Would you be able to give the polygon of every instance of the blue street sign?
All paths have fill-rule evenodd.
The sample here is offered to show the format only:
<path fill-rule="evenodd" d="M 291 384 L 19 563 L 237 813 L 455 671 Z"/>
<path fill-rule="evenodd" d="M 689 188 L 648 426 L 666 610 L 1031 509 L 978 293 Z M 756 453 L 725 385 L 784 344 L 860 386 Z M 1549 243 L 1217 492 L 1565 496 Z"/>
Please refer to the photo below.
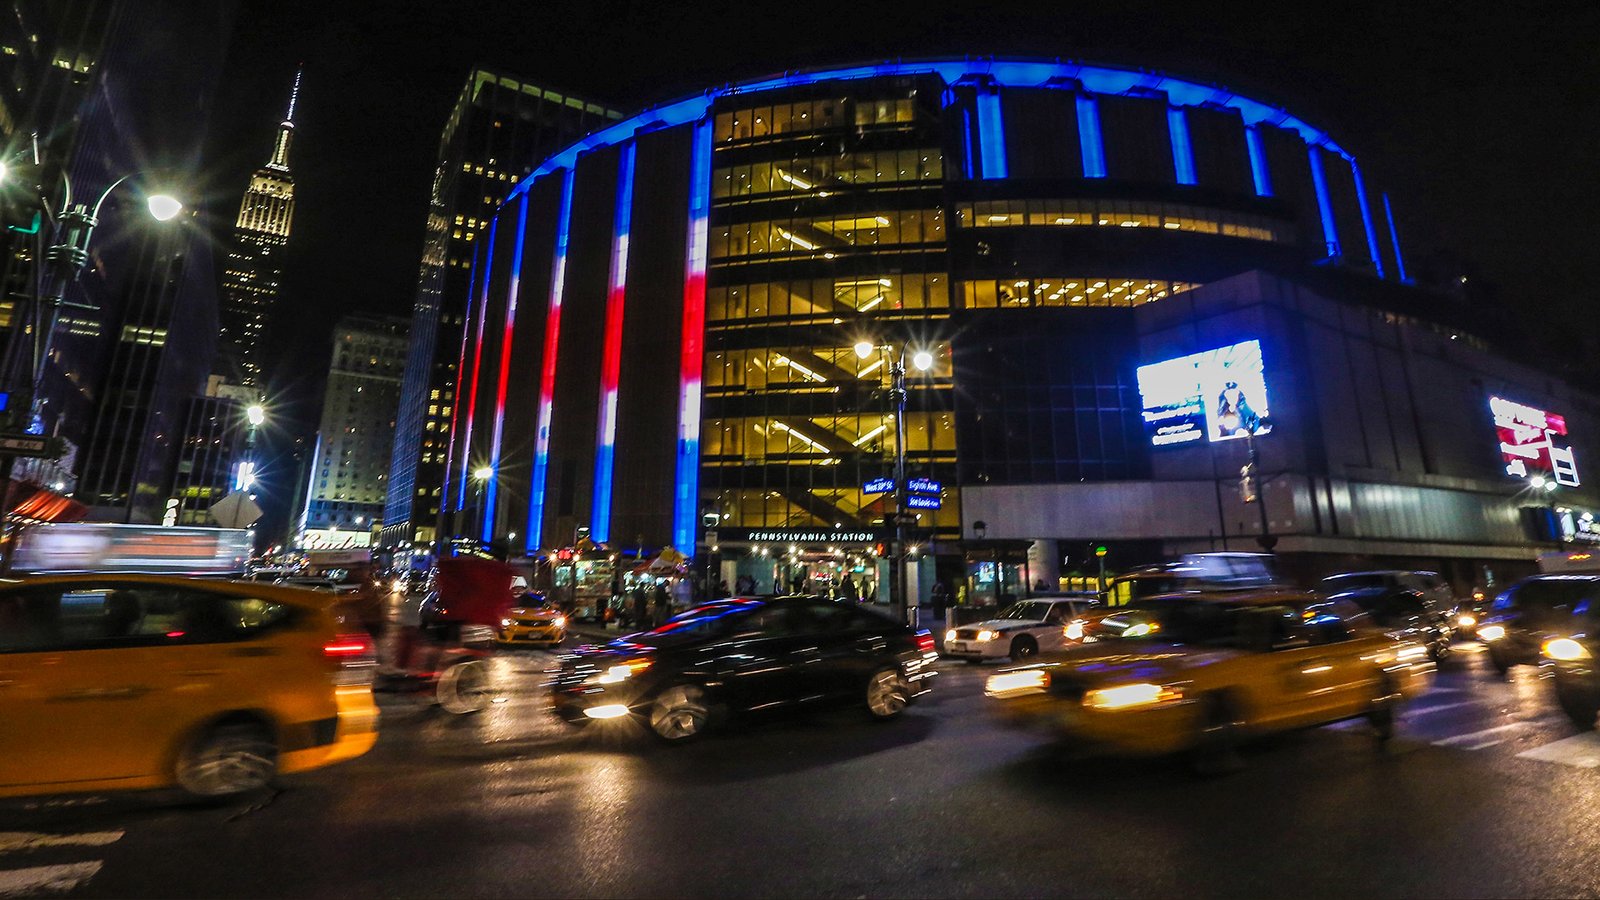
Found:
<path fill-rule="evenodd" d="M 877 494 L 891 492 L 894 488 L 894 483 L 892 479 L 884 477 L 885 478 L 877 478 L 866 482 L 863 486 L 863 492 L 869 494 Z"/>
<path fill-rule="evenodd" d="M 941 508 L 941 499 L 937 496 L 927 496 L 915 494 L 911 494 L 906 497 L 907 508 L 936 510 Z"/>
<path fill-rule="evenodd" d="M 916 493 L 939 494 L 942 490 L 942 486 L 939 482 L 926 478 L 909 478 L 907 484 L 908 491 Z"/>

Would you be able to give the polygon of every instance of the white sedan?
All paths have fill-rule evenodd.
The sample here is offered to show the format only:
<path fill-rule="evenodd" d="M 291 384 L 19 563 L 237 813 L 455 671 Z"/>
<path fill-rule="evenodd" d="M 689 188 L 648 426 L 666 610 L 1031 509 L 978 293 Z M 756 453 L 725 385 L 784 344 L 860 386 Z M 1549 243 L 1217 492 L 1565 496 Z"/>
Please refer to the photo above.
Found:
<path fill-rule="evenodd" d="M 1012 604 L 993 619 L 948 630 L 945 634 L 944 655 L 976 663 L 991 659 L 1009 658 L 1015 660 L 1025 659 L 1038 653 L 1058 650 L 1071 641 L 1065 633 L 1075 617 L 1098 603 L 1096 595 L 1089 593 L 1035 597 Z"/>

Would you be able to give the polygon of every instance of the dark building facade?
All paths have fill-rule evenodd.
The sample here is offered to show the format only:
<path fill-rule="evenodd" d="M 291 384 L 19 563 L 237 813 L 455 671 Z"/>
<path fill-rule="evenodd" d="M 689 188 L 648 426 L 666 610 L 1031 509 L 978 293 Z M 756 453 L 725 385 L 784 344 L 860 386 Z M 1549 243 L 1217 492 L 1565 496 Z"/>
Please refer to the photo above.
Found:
<path fill-rule="evenodd" d="M 1007 523 L 1009 506 L 980 499 L 1007 486 L 1032 497 L 1078 485 L 1142 484 L 1158 494 L 1191 439 L 1222 453 L 1246 444 L 1235 407 L 1244 388 L 1226 381 L 1192 410 L 1226 408 L 1233 431 L 1151 431 L 1156 383 L 1141 381 L 1143 366 L 1162 360 L 1148 330 L 1169 310 L 1190 309 L 1196 335 L 1208 330 L 1191 299 L 1200 287 L 1251 274 L 1311 285 L 1330 302 L 1446 330 L 1471 343 L 1487 332 L 1409 282 L 1390 202 L 1333 137 L 1288 112 L 1218 87 L 1155 73 L 1058 61 L 974 59 L 898 63 L 801 73 L 731 85 L 643 112 L 573 144 L 539 164 L 491 219 L 476 263 L 445 497 L 458 534 L 531 552 L 568 543 L 575 526 L 590 526 L 595 541 L 708 551 L 701 523 L 714 513 L 724 573 L 754 574 L 760 587 L 840 567 L 882 572 L 870 558 L 894 500 L 867 484 L 888 474 L 900 439 L 911 475 L 933 482 L 914 509 L 917 591 L 988 550 L 990 592 L 1022 579 L 1030 544 L 1041 577 L 1061 569 L 1060 546 L 1114 536 L 1062 522 Z M 1149 518 L 1114 535 L 1148 555 L 1194 546 L 1196 535 Z M 909 371 L 904 432 L 896 434 L 889 372 L 919 350 L 931 356 L 927 372 Z M 1284 348 L 1256 336 L 1267 349 L 1219 357 L 1243 371 L 1265 355 L 1269 385 Z M 1246 344 L 1249 330 L 1193 339 L 1191 354 Z M 1269 461 L 1282 430 L 1254 438 Z M 1526 536 L 1504 551 L 1528 557 Z M 1369 556 L 1399 552 L 1370 542 Z"/>
<path fill-rule="evenodd" d="M 399 409 L 381 540 L 388 546 L 429 544 L 435 537 L 451 422 L 456 404 L 459 359 L 474 256 L 480 249 L 493 213 L 513 186 L 541 160 L 577 138 L 621 118 L 621 114 L 591 102 L 529 84 L 512 76 L 474 69 L 441 135 L 417 292 L 412 313 L 409 354 Z"/>

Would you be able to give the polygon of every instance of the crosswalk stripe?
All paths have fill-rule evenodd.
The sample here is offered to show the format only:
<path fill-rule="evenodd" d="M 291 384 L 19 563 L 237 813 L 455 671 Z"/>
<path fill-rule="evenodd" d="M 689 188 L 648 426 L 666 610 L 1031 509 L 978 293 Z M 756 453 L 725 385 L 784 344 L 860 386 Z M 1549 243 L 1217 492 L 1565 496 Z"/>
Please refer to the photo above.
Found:
<path fill-rule="evenodd" d="M 1523 758 L 1568 765 L 1583 768 L 1600 768 L 1600 733 L 1588 732 L 1548 744 L 1517 754 L 1518 758 Z"/>
<path fill-rule="evenodd" d="M 9 870 L 0 870 L 0 898 L 32 896 L 48 892 L 65 892 L 73 890 L 93 877 L 104 864 L 100 861 L 87 862 Z"/>
<path fill-rule="evenodd" d="M 0 853 L 35 850 L 52 847 L 73 846 L 104 846 L 115 842 L 125 835 L 123 831 L 90 832 L 67 835 L 24 832 L 0 832 Z"/>
<path fill-rule="evenodd" d="M 1432 742 L 1437 746 L 1453 746 L 1472 743 L 1487 736 L 1525 727 L 1525 722 L 1513 722 L 1508 724 L 1439 740 Z"/>
<path fill-rule="evenodd" d="M 1467 700 L 1427 707 L 1413 707 L 1405 711 L 1407 715 L 1418 715 L 1435 713 L 1458 708 L 1478 706 L 1478 700 Z"/>

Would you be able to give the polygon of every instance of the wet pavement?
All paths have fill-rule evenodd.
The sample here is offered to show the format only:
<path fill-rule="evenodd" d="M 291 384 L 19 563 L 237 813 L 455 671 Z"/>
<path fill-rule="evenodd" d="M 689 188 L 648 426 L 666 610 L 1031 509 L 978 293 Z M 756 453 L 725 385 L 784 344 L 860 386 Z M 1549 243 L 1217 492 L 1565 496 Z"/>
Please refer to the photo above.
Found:
<path fill-rule="evenodd" d="M 1281 737 L 1248 749 L 1240 773 L 1200 780 L 1171 762 L 1085 762 L 1066 758 L 1040 736 L 1000 728 L 989 720 L 981 688 L 990 667 L 943 663 L 934 694 L 892 723 L 875 723 L 851 709 L 742 721 L 687 747 L 662 747 L 625 720 L 575 729 L 548 716 L 540 686 L 550 655 L 527 650 L 496 659 L 497 701 L 478 716 L 449 716 L 416 695 L 382 695 L 383 733 L 376 750 L 357 761 L 296 777 L 273 796 L 220 807 L 183 807 L 156 795 L 0 805 L 0 897 L 54 884 L 72 896 L 1011 896 L 1064 895 L 1191 896 L 1593 896 L 1600 887 L 1600 739 L 1566 724 L 1534 669 L 1496 679 L 1476 652 L 1457 653 L 1430 693 L 1408 706 L 1396 742 L 1380 752 L 1362 724 L 1350 723 Z"/>

